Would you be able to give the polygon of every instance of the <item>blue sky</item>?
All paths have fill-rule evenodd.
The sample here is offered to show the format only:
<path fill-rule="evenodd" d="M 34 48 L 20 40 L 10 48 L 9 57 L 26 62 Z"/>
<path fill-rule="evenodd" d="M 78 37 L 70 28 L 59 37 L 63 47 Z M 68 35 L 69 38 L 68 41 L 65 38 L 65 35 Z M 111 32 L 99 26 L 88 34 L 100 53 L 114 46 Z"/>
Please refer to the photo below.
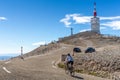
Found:
<path fill-rule="evenodd" d="M 25 53 L 30 51 L 34 49 L 40 45 L 41 44 L 47 43 L 54 40 L 58 40 L 59 37 L 69 36 L 70 34 L 70 27 L 74 27 L 74 34 L 82 31 L 89 30 L 90 30 L 90 19 L 93 15 L 93 5 L 94 1 L 96 2 L 97 12 L 98 17 L 100 17 L 101 21 L 100 20 L 101 26 L 101 33 L 104 34 L 109 34 L 116 35 L 120 36 L 120 8 L 119 10 L 120 4 L 120 0 L 0 0 L 0 37 L 1 35 L 0 42 L 0 55 L 4 55 L 9 53 L 20 54 L 20 47 L 23 46 L 24 52 Z"/>

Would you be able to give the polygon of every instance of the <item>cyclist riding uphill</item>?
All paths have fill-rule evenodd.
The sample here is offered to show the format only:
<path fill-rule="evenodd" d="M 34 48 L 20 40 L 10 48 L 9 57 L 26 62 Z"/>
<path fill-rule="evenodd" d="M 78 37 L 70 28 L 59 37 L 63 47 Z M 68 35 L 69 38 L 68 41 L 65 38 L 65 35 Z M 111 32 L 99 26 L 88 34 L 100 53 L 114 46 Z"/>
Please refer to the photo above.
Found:
<path fill-rule="evenodd" d="M 69 54 L 71 53 L 68 53 L 66 59 L 67 69 L 68 67 L 69 64 L 71 64 L 72 68 L 74 63 L 73 57 Z"/>

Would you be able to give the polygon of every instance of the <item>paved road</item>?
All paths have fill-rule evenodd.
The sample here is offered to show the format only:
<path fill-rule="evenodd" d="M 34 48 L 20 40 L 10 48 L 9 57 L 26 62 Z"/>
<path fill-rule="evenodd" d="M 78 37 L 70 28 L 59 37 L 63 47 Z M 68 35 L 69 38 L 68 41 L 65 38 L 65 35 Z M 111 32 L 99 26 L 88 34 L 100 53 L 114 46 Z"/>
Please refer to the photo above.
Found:
<path fill-rule="evenodd" d="M 60 59 L 61 54 L 67 53 L 71 51 L 72 47 L 70 47 L 63 45 L 65 46 L 59 49 L 54 50 L 49 53 L 43 55 L 35 56 L 30 57 L 25 59 L 24 61 L 20 59 L 14 59 L 10 61 L 6 62 L 0 62 L 0 80 L 108 80 L 106 79 L 99 78 L 97 77 L 91 76 L 84 74 L 77 74 L 73 77 L 70 76 L 66 74 L 65 73 L 63 69 L 57 68 L 56 64 Z"/>

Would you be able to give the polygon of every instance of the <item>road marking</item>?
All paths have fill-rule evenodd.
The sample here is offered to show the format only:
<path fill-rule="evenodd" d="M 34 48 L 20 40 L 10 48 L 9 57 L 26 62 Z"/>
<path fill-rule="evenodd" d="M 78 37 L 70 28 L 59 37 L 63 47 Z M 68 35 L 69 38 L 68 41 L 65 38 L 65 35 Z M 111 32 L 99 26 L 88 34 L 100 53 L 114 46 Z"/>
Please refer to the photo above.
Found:
<path fill-rule="evenodd" d="M 62 47 L 62 49 L 66 49 L 66 47 Z"/>
<path fill-rule="evenodd" d="M 3 69 L 4 70 L 8 73 L 12 73 L 9 71 L 8 71 L 4 66 Z"/>
<path fill-rule="evenodd" d="M 11 62 L 12 61 L 9 61 L 5 62 L 5 64 L 7 64 Z"/>
<path fill-rule="evenodd" d="M 57 69 L 56 64 L 55 66 L 55 61 L 52 61 L 52 67 L 56 69 Z"/>

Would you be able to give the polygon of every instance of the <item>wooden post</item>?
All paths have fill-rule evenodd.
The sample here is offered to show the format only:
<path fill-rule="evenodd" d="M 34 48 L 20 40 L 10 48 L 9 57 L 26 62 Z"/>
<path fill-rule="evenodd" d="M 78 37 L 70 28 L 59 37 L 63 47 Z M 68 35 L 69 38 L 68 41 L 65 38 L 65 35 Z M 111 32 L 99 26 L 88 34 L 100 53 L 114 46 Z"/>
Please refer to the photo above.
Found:
<path fill-rule="evenodd" d="M 61 61 L 64 62 L 67 56 L 66 54 L 62 54 L 61 57 Z"/>

